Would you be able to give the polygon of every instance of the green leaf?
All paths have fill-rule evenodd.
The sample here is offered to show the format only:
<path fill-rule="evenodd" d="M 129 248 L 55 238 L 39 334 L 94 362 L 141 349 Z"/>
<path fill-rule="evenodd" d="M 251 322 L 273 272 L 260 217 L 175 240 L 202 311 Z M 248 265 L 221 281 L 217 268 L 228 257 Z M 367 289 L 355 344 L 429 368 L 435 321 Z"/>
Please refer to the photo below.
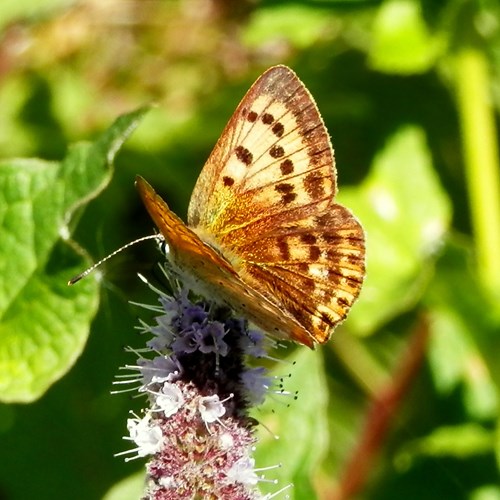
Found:
<path fill-rule="evenodd" d="M 472 492 L 469 498 L 471 500 L 500 500 L 500 487 L 495 485 L 489 485 L 487 486 L 483 486 L 477 489 Z"/>
<path fill-rule="evenodd" d="M 66 7 L 68 4 L 66 0 L 42 0 L 35 2 L 31 0 L 18 0 L 16 1 L 10 1 L 0 2 L 0 28 L 3 28 L 10 23 L 14 23 L 18 17 L 36 17 L 42 15 L 46 15 L 52 12 L 58 8 Z"/>
<path fill-rule="evenodd" d="M 145 485 L 145 471 L 142 470 L 137 473 L 130 476 L 122 480 L 113 486 L 104 496 L 101 500 L 136 500 L 144 495 Z"/>
<path fill-rule="evenodd" d="M 419 0 L 390 0 L 383 3 L 376 16 L 373 28 L 373 42 L 369 55 L 369 60 L 372 67 L 377 70 L 389 73 L 408 74 L 425 72 L 431 68 L 439 54 L 443 52 L 444 46 L 443 40 L 437 36 L 430 36 L 421 11 Z"/>
<path fill-rule="evenodd" d="M 479 418 L 490 418 L 496 416 L 498 409 L 498 397 L 494 379 L 500 380 L 500 371 L 498 367 L 498 331 L 500 326 L 495 313 L 495 306 L 489 303 L 477 280 L 477 276 L 472 272 L 470 251 L 464 245 L 450 240 L 437 264 L 435 275 L 424 297 L 424 302 L 428 309 L 431 333 L 429 345 L 429 362 L 437 389 L 442 393 L 449 393 L 459 385 L 463 385 L 465 408 L 470 415 Z"/>
<path fill-rule="evenodd" d="M 262 46 L 267 43 L 279 41 L 291 43 L 298 47 L 305 48 L 310 46 L 333 27 L 333 19 L 324 12 L 305 4 L 283 4 L 259 9 L 254 12 L 244 33 L 243 38 L 246 44 L 252 47 Z"/>
<path fill-rule="evenodd" d="M 329 440 L 328 433 L 327 408 L 328 392 L 321 355 L 317 352 L 298 347 L 286 360 L 294 364 L 289 368 L 284 364 L 279 364 L 273 373 L 279 378 L 287 375 L 286 370 L 290 370 L 291 376 L 284 383 L 284 390 L 292 392 L 298 391 L 298 398 L 294 401 L 291 397 L 281 396 L 284 401 L 278 401 L 279 397 L 269 397 L 254 416 L 265 425 L 259 427 L 259 440 L 255 455 L 257 468 L 281 465 L 281 468 L 272 470 L 265 474 L 268 479 L 277 479 L 277 484 L 269 484 L 263 483 L 259 484 L 261 491 L 271 493 L 291 483 L 295 486 L 286 493 L 292 498 L 314 498 L 315 494 L 311 481 L 320 461 L 325 455 Z"/>
<path fill-rule="evenodd" d="M 19 155 L 21 151 L 26 154 L 31 151 L 36 141 L 32 135 L 32 131 L 19 120 L 18 116 L 29 94 L 29 87 L 25 79 L 19 76 L 15 78 L 12 77 L 3 82 L 0 88 L 0 109 L 2 109 L 0 116 L 0 149 L 4 156 L 15 156 Z"/>
<path fill-rule="evenodd" d="M 437 389 L 444 393 L 449 393 L 460 384 L 463 384 L 464 392 L 464 406 L 469 414 L 478 418 L 490 418 L 496 415 L 498 408 L 498 398 L 495 386 L 485 363 L 471 333 L 457 311 L 436 308 L 429 314 L 431 322 L 431 338 L 429 346 L 429 359 Z"/>
<path fill-rule="evenodd" d="M 82 143 L 74 145 L 61 163 L 38 160 L 6 160 L 0 163 L 0 251 L 2 266 L 0 277 L 0 400 L 6 402 L 29 402 L 39 397 L 70 368 L 83 349 L 92 319 L 98 307 L 98 284 L 96 278 L 85 280 L 76 287 L 67 287 L 67 280 L 90 263 L 89 259 L 82 256 L 78 246 L 69 240 L 69 225 L 74 212 L 100 193 L 111 178 L 111 162 L 122 143 L 137 125 L 145 108 L 122 117 L 93 144 Z"/>
<path fill-rule="evenodd" d="M 497 432 L 496 432 L 494 445 L 495 447 L 495 455 L 497 467 L 497 469 L 500 469 L 500 418 L 497 418 L 496 424 L 496 428 Z"/>
<path fill-rule="evenodd" d="M 492 430 L 487 430 L 477 424 L 471 423 L 466 423 L 468 424 L 438 428 L 429 435 L 421 439 L 416 440 L 405 445 L 402 451 L 400 451 L 396 459 L 400 464 L 407 463 L 420 456 L 431 456 L 435 457 L 444 456 L 450 456 L 462 459 L 477 455 L 491 453 L 493 450 L 494 436 Z"/>
<path fill-rule="evenodd" d="M 419 127 L 408 126 L 399 130 L 375 159 L 370 175 L 359 188 L 343 189 L 338 199 L 351 209 L 360 220 L 366 232 L 367 262 L 366 278 L 358 301 L 349 316 L 349 326 L 362 335 L 370 333 L 379 325 L 411 306 L 421 293 L 430 273 L 430 266 L 423 266 L 437 250 L 447 230 L 450 217 L 450 203 L 435 174 L 423 131 Z"/>

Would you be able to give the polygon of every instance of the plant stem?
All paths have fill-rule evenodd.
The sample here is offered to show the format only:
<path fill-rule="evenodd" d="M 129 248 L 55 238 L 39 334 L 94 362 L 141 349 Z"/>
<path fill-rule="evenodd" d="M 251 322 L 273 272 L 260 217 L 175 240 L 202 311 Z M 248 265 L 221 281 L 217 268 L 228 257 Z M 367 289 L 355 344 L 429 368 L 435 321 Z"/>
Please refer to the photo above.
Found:
<path fill-rule="evenodd" d="M 375 465 L 376 458 L 388 433 L 400 407 L 411 386 L 418 374 L 425 356 L 429 333 L 429 326 L 427 317 L 422 315 L 415 327 L 406 349 L 402 356 L 398 365 L 393 373 L 391 380 L 380 387 L 374 396 L 363 427 L 361 430 L 359 440 L 339 479 L 338 488 L 334 491 L 330 491 L 323 497 L 331 500 L 347 500 L 360 493 L 370 478 Z"/>
<path fill-rule="evenodd" d="M 365 392 L 370 397 L 374 397 L 377 393 L 380 387 L 385 384 L 390 376 L 388 369 L 382 367 L 376 360 L 364 343 L 357 336 L 346 333 L 342 335 L 337 336 L 331 345 L 339 359 L 350 375 Z"/>
<path fill-rule="evenodd" d="M 488 62 L 484 53 L 468 46 L 457 54 L 456 65 L 457 99 L 461 125 L 464 156 L 473 229 L 474 233 L 479 278 L 484 287 L 490 292 L 498 294 L 500 289 L 500 183 L 499 174 L 500 170 L 495 119 L 489 88 Z"/>

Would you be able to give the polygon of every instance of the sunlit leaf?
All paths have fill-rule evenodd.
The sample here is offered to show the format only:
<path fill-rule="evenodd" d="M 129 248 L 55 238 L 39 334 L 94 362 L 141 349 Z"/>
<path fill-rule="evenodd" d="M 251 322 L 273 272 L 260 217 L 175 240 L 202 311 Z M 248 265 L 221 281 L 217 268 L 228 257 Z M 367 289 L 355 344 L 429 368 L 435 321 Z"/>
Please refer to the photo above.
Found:
<path fill-rule="evenodd" d="M 141 471 L 122 480 L 111 488 L 102 498 L 102 500 L 137 500 L 143 495 L 145 487 L 145 471 Z"/>
<path fill-rule="evenodd" d="M 380 71 L 403 74 L 420 73 L 428 70 L 434 63 L 437 57 L 442 50 L 444 45 L 443 41 L 436 35 L 431 35 L 428 30 L 421 9 L 421 3 L 417 0 L 391 0 L 383 3 L 375 18 L 373 32 L 373 43 L 369 55 L 369 60 L 372 67 Z"/>
<path fill-rule="evenodd" d="M 72 147 L 63 161 L 59 163 L 36 160 L 5 160 L 0 165 L 0 215 L 2 222 L 0 229 L 0 250 L 3 266 L 0 278 L 0 400 L 30 402 L 45 392 L 50 385 L 68 370 L 80 354 L 87 338 L 91 321 L 98 307 L 98 284 L 95 277 L 85 280 L 76 287 L 68 287 L 66 282 L 89 262 L 68 239 L 71 219 L 76 209 L 84 205 L 103 190 L 111 177 L 111 162 L 122 143 L 135 127 L 145 110 L 140 110 L 120 118 L 93 144 L 80 143 Z"/>
<path fill-rule="evenodd" d="M 359 188 L 341 190 L 339 199 L 355 213 L 364 227 L 366 234 L 367 271 L 366 278 L 359 301 L 353 308 L 348 321 L 351 327 L 361 333 L 368 333 L 385 321 L 411 305 L 422 291 L 431 271 L 430 259 L 439 247 L 448 227 L 450 215 L 450 205 L 435 173 L 422 130 L 416 127 L 405 127 L 397 132 L 375 159 L 370 175 Z"/>
<path fill-rule="evenodd" d="M 260 46 L 266 43 L 276 43 L 281 42 L 290 43 L 298 47 L 304 48 L 311 45 L 323 35 L 339 28 L 334 19 L 326 13 L 306 4 L 283 4 L 261 9 L 255 12 L 246 28 L 244 35 L 244 41 L 251 46 Z"/>
<path fill-rule="evenodd" d="M 491 453 L 493 450 L 493 434 L 491 430 L 488 430 L 476 424 L 471 423 L 467 424 L 447 427 L 441 427 L 432 432 L 429 436 L 407 443 L 404 448 L 398 455 L 397 460 L 406 462 L 406 461 L 415 459 L 419 456 L 451 456 L 459 458 L 464 458 L 482 454 Z"/>
<path fill-rule="evenodd" d="M 464 404 L 467 411 L 478 418 L 490 418 L 495 416 L 498 410 L 498 394 L 492 377 L 498 377 L 498 351 L 495 340 L 500 326 L 496 321 L 485 295 L 481 290 L 471 267 L 470 257 L 466 248 L 462 245 L 450 242 L 438 262 L 435 275 L 425 297 L 425 302 L 429 309 L 430 324 L 432 333 L 429 346 L 429 359 L 436 386 L 443 393 L 449 393 L 462 383 L 464 391 Z"/>
<path fill-rule="evenodd" d="M 14 21 L 19 17 L 31 16 L 34 17 L 41 15 L 46 14 L 53 9 L 60 7 L 62 7 L 67 4 L 66 0 L 41 0 L 33 3 L 31 0 L 19 0 L 17 1 L 6 1 L 0 3 L 0 28 L 2 28 L 9 23 Z"/>
<path fill-rule="evenodd" d="M 473 491 L 469 498 L 472 500 L 500 500 L 500 487 L 492 484 L 493 485 L 484 486 Z"/>

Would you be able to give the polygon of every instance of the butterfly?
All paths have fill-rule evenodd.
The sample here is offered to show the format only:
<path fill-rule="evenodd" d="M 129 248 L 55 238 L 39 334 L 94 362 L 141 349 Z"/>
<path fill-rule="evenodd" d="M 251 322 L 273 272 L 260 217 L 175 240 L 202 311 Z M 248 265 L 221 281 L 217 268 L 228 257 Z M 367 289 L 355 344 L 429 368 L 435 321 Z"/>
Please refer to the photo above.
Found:
<path fill-rule="evenodd" d="M 168 246 L 168 257 L 176 269 L 204 296 L 225 304 L 263 330 L 278 338 L 291 340 L 313 347 L 328 340 L 335 326 L 343 321 L 360 291 L 365 273 L 365 240 L 362 226 L 347 208 L 335 202 L 337 187 L 335 162 L 328 133 L 311 94 L 290 68 L 280 65 L 266 70 L 249 89 L 226 126 L 202 170 L 194 188 L 188 210 L 187 225 L 171 211 L 165 202 L 143 178 L 137 176 L 136 185 L 146 208 Z"/>

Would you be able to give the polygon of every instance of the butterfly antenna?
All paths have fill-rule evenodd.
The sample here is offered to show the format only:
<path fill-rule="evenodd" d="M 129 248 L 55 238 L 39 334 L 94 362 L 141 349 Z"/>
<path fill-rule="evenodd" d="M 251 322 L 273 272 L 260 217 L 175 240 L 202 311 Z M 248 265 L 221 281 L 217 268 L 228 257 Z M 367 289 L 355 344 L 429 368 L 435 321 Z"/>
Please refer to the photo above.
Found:
<path fill-rule="evenodd" d="M 108 260 L 124 250 L 136 244 L 150 239 L 163 240 L 163 236 L 160 234 L 155 234 L 142 237 L 128 243 L 114 251 L 85 270 L 68 281 L 68 285 L 73 285 L 94 271 L 95 269 Z"/>

